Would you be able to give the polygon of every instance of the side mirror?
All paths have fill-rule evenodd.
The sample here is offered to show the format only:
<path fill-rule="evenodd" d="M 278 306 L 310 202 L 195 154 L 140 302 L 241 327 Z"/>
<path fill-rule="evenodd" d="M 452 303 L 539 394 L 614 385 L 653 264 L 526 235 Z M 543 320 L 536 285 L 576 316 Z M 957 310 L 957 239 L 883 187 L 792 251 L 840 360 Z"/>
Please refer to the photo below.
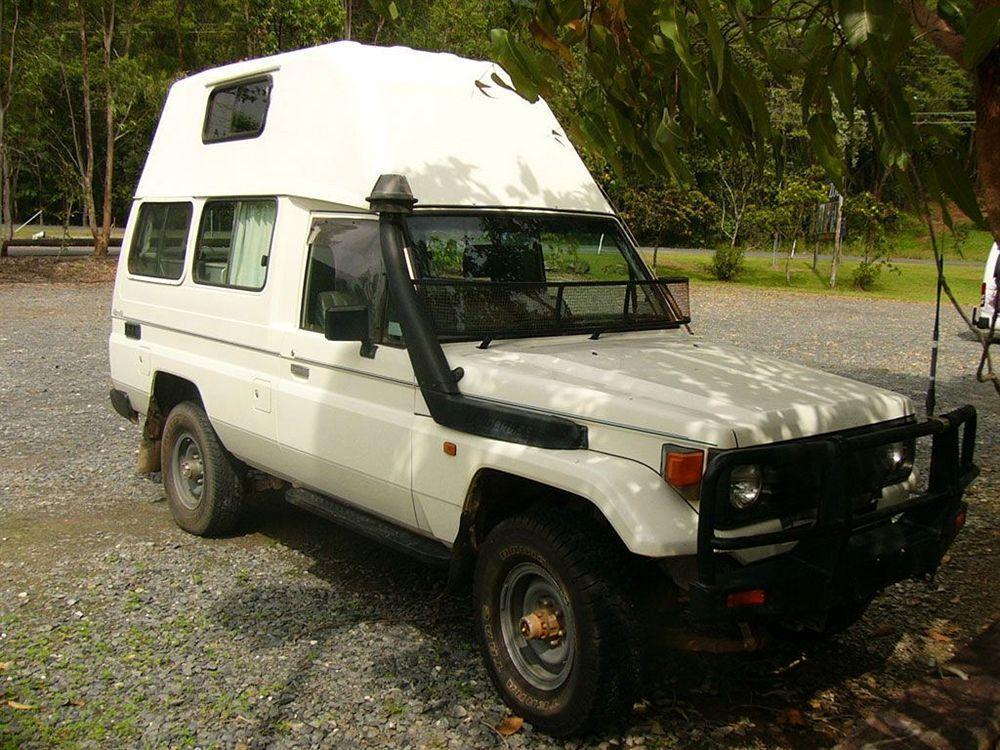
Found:
<path fill-rule="evenodd" d="M 376 349 L 372 342 L 370 331 L 369 310 L 368 306 L 343 306 L 327 309 L 325 313 L 325 321 L 324 332 L 326 340 L 337 341 L 355 341 L 361 343 L 361 356 L 373 357 Z"/>

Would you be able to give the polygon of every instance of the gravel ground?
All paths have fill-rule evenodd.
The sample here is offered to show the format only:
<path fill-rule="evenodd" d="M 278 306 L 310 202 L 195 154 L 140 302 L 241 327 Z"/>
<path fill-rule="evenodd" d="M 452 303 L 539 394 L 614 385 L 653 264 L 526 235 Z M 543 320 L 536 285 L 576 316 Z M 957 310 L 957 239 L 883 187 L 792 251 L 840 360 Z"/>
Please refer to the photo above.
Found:
<path fill-rule="evenodd" d="M 106 338 L 110 285 L 0 285 L 0 618 L 0 747 L 533 747 L 690 747 L 807 748 L 832 745 L 866 714 L 925 676 L 999 612 L 1000 524 L 1000 398 L 973 380 L 975 346 L 950 314 L 943 329 L 941 408 L 972 401 L 981 410 L 978 455 L 985 472 L 970 494 L 970 521 L 933 586 L 909 582 L 894 587 L 876 602 L 862 622 L 838 639 L 807 652 L 781 646 L 756 655 L 716 657 L 679 654 L 670 658 L 661 683 L 628 721 L 600 736 L 558 744 L 528 728 L 503 739 L 493 729 L 507 713 L 492 691 L 474 646 L 468 599 L 444 597 L 442 575 L 297 510 L 277 505 L 258 513 L 243 536 L 220 540 L 198 540 L 173 527 L 160 486 L 132 475 L 138 431 L 114 415 L 107 404 Z M 899 390 L 922 402 L 932 309 L 929 305 L 717 289 L 694 291 L 699 333 Z"/>

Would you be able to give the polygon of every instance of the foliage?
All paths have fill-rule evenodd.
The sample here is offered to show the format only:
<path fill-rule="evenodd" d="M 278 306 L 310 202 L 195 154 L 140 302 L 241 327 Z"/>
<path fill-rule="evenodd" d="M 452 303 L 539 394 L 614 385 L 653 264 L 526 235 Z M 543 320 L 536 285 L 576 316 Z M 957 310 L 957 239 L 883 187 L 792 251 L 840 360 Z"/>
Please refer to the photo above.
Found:
<path fill-rule="evenodd" d="M 619 171 L 629 155 L 654 173 L 687 183 L 696 180 L 689 148 L 698 142 L 711 153 L 745 152 L 762 171 L 770 159 L 780 180 L 788 156 L 806 153 L 843 192 L 851 171 L 844 142 L 871 143 L 864 153 L 892 178 L 911 177 L 914 164 L 920 169 L 920 190 L 935 198 L 951 199 L 974 221 L 982 220 L 966 167 L 951 148 L 924 154 L 922 132 L 933 133 L 939 144 L 950 140 L 944 128 L 917 129 L 901 63 L 913 49 L 915 23 L 905 4 L 864 0 L 722 0 L 669 0 L 657 3 L 629 3 L 601 0 L 587 4 L 565 0 L 539 0 L 526 4 L 530 42 L 514 29 L 494 29 L 492 37 L 495 56 L 505 65 L 517 90 L 528 100 L 568 91 L 574 103 L 573 135 L 607 158 Z M 776 92 L 788 92 L 798 106 L 801 137 L 790 137 L 772 111 Z M 996 34 L 969 32 L 970 46 L 965 48 L 965 77 L 997 40 Z M 978 16 L 970 8 L 958 12 L 971 30 Z"/>
<path fill-rule="evenodd" d="M 878 282 L 884 269 L 899 273 L 899 269 L 892 265 L 890 259 L 891 249 L 888 244 L 889 231 L 898 223 L 898 212 L 888 204 L 877 200 L 871 193 L 863 192 L 845 199 L 844 215 L 863 253 L 862 260 L 852 272 L 852 284 L 855 288 L 866 291 L 871 290 Z"/>
<path fill-rule="evenodd" d="M 899 212 L 890 204 L 880 201 L 868 192 L 862 192 L 845 199 L 844 216 L 849 225 L 858 245 L 862 249 L 865 260 L 874 260 L 889 254 L 888 240 L 891 231 L 897 227 L 900 219 Z"/>
<path fill-rule="evenodd" d="M 866 259 L 863 259 L 852 272 L 852 286 L 857 289 L 864 291 L 869 291 L 874 288 L 881 275 L 882 267 L 880 263 Z"/>
<path fill-rule="evenodd" d="M 547 268 L 567 274 L 586 276 L 591 272 L 591 265 L 586 259 L 581 257 L 577 248 L 571 245 L 565 245 L 561 244 L 548 253 L 545 258 Z"/>
<path fill-rule="evenodd" d="M 612 198 L 628 225 L 642 244 L 650 246 L 694 246 L 710 241 L 712 234 L 711 226 L 715 207 L 710 200 L 697 190 L 685 190 L 660 184 L 648 187 L 625 187 L 612 194 Z"/>
<path fill-rule="evenodd" d="M 657 9 L 660 4 L 630 4 L 598 23 L 589 40 L 575 40 L 573 19 L 566 15 L 538 26 L 522 11 L 529 3 L 504 0 L 294 0 L 285 3 L 274 0 L 152 0 L 146 3 L 118 4 L 119 19 L 128 24 L 129 53 L 124 55 L 125 35 L 116 37 L 112 68 L 117 93 L 116 120 L 123 125 L 115 145 L 114 218 L 121 228 L 169 82 L 193 70 L 337 39 L 347 32 L 345 8 L 350 9 L 352 38 L 369 43 L 401 44 L 475 57 L 489 57 L 498 37 L 489 28 L 507 28 L 514 50 L 528 49 L 530 59 L 556 56 L 555 78 L 544 93 L 562 122 L 578 136 L 597 130 L 597 136 L 573 140 L 643 245 L 711 246 L 722 232 L 735 243 L 764 244 L 772 235 L 777 185 L 810 167 L 809 131 L 800 111 L 805 82 L 801 69 L 784 70 L 757 54 L 720 4 L 710 6 L 724 38 L 722 75 L 751 80 L 745 91 L 720 78 L 711 46 L 714 33 L 710 16 L 700 21 L 703 3 Z M 82 202 L 73 166 L 72 120 L 81 116 L 75 6 L 39 0 L 22 3 L 14 93 L 6 131 L 15 175 L 15 214 L 26 218 L 42 207 L 49 222 L 58 222 L 70 211 L 78 224 Z M 924 41 L 900 58 L 907 93 L 920 109 L 968 109 L 971 89 L 963 75 L 943 64 Z M 856 115 L 853 128 L 834 105 L 852 177 L 862 182 L 856 189 L 879 190 L 885 175 L 870 166 L 878 161 L 866 120 Z M 627 69 L 640 77 L 635 86 L 642 94 L 667 92 L 664 98 L 615 99 L 613 111 L 603 112 L 602 80 Z M 104 126 L 100 116 L 99 39 L 94 38 L 96 173 L 103 172 Z M 753 148 L 738 147 L 744 140 L 727 133 L 731 121 L 751 126 L 767 122 L 772 137 L 748 142 Z M 672 153 L 686 165 L 694 183 L 681 188 L 671 180 L 660 150 Z M 799 56 L 803 44 L 774 24 L 760 38 Z M 927 137 L 931 150 L 946 152 L 958 133 L 945 126 L 942 139 Z M 545 28 L 554 28 L 557 41 L 573 50 L 572 63 L 546 35 Z M 609 54 L 632 36 L 645 47 L 622 46 L 625 60 Z M 83 0 L 95 18 L 110 0 Z M 602 156 L 593 146 L 603 139 L 615 145 L 610 156 Z M 648 69 L 637 54 L 646 49 L 659 49 Z M 670 59 L 677 74 L 653 81 Z M 641 29 L 642 18 L 658 20 L 656 28 Z M 685 138 L 663 143 L 648 138 L 652 136 Z M 649 127 L 634 125 L 638 115 L 648 118 Z"/>
<path fill-rule="evenodd" d="M 742 247 L 729 245 L 715 249 L 709 267 L 712 276 L 716 279 L 722 281 L 731 281 L 736 279 L 744 269 L 745 261 L 745 255 Z"/>

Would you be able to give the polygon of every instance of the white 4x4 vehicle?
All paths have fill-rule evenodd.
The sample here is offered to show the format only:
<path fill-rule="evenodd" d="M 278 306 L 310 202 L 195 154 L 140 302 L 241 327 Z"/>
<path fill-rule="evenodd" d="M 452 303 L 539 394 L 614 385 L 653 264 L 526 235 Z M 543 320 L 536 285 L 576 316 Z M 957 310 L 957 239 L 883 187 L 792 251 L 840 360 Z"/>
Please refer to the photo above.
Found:
<path fill-rule="evenodd" d="M 997 322 L 997 317 L 1000 312 L 1000 273 L 1000 247 L 994 242 L 985 265 L 982 285 L 980 306 L 973 309 L 972 316 L 973 324 L 979 328 L 986 331 L 994 330 L 994 336 L 1000 327 Z"/>
<path fill-rule="evenodd" d="M 499 67 L 445 55 L 338 43 L 199 73 L 172 86 L 129 216 L 114 292 L 110 355 L 115 410 L 143 424 L 140 471 L 160 470 L 176 523 L 194 534 L 217 535 L 234 530 L 249 490 L 262 483 L 286 488 L 289 501 L 448 568 L 451 584 L 472 580 L 475 618 L 486 663 L 497 689 L 514 711 L 550 733 L 575 732 L 628 710 L 658 635 L 700 631 L 687 645 L 716 649 L 757 647 L 764 629 L 791 637 L 823 636 L 851 624 L 880 590 L 896 580 L 933 573 L 964 520 L 963 490 L 977 472 L 971 459 L 976 416 L 971 406 L 921 423 L 905 396 L 692 336 L 687 280 L 655 278 L 544 102 L 528 103 L 507 89 Z M 927 483 L 913 472 L 915 442 L 933 444 Z"/>

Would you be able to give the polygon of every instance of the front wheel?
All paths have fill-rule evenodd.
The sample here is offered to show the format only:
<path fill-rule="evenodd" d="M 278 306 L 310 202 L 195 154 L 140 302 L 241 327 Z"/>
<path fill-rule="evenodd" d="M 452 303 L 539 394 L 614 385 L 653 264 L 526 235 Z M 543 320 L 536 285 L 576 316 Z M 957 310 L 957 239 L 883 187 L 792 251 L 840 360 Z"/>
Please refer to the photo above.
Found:
<path fill-rule="evenodd" d="M 520 516 L 504 520 L 490 532 L 478 555 L 474 587 L 479 642 L 493 683 L 510 709 L 541 730 L 556 735 L 574 734 L 626 716 L 631 709 L 638 680 L 636 624 L 637 614 L 627 588 L 626 555 L 599 527 L 566 511 Z"/>
<path fill-rule="evenodd" d="M 246 491 L 245 472 L 238 460 L 227 451 L 217 436 L 203 408 L 195 402 L 189 401 L 175 406 L 169 413 L 164 426 L 161 444 L 161 461 L 163 480 L 169 507 L 176 523 L 183 529 L 195 535 L 211 536 L 229 533 L 236 525 L 243 509 Z"/>

